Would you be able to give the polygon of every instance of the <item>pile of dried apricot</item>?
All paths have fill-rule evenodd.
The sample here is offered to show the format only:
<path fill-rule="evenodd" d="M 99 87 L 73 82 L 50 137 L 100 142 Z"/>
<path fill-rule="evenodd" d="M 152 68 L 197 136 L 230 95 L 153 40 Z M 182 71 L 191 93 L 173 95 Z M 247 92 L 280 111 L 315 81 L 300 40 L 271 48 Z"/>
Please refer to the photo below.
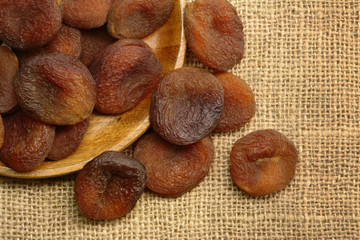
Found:
<path fill-rule="evenodd" d="M 125 216 L 135 205 L 146 187 L 163 197 L 178 197 L 194 188 L 208 173 L 215 154 L 214 146 L 210 135 L 212 131 L 230 131 L 239 129 L 249 122 L 256 113 L 255 95 L 244 80 L 227 71 L 240 62 L 244 55 L 244 40 L 243 25 L 234 7 L 226 0 L 198 0 L 187 4 L 184 14 L 185 35 L 189 47 L 200 62 L 214 71 L 214 73 L 198 68 L 184 67 L 164 74 L 161 63 L 150 47 L 140 39 L 152 33 L 166 22 L 174 6 L 174 0 L 107 0 L 103 1 L 75 0 L 5 0 L 0 2 L 0 40 L 6 45 L 0 47 L 0 160 L 14 170 L 24 172 L 33 170 L 46 159 L 60 160 L 74 153 L 80 144 L 89 125 L 89 117 L 94 110 L 106 114 L 120 114 L 130 110 L 140 103 L 147 95 L 152 94 L 149 118 L 152 128 L 138 140 L 132 157 L 116 152 L 105 152 L 87 163 L 77 176 L 75 183 L 76 202 L 82 215 L 94 219 L 113 219 Z M 230 155 L 230 172 L 234 183 L 246 193 L 253 196 L 261 196 L 281 190 L 294 178 L 297 155 L 297 151 L 293 143 L 282 134 L 274 130 L 261 130 L 244 136 L 235 143 Z"/>

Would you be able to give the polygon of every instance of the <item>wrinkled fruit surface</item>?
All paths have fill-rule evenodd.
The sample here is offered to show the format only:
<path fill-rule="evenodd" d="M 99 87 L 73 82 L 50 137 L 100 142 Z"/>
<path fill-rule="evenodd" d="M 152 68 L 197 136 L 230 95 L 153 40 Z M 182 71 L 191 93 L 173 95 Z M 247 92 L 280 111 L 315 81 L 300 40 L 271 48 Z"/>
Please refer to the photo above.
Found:
<path fill-rule="evenodd" d="M 18 60 L 16 56 L 9 48 L 0 45 L 0 115 L 11 111 L 16 107 L 18 102 L 14 88 L 14 77 L 18 70 Z"/>
<path fill-rule="evenodd" d="M 219 73 L 215 75 L 222 83 L 224 88 L 224 109 L 219 122 L 214 131 L 226 131 L 235 130 L 243 126 L 251 120 L 255 113 L 256 107 L 255 97 L 254 94 L 246 82 L 238 77 L 231 73 Z"/>
<path fill-rule="evenodd" d="M 190 49 L 201 63 L 217 71 L 226 71 L 230 69 L 243 58 L 244 50 L 244 44 L 243 25 L 234 7 L 226 0 L 199 0 L 187 4 L 184 15 L 184 19 L 185 35 Z"/>
<path fill-rule="evenodd" d="M 0 150 L 3 144 L 4 138 L 4 128 L 3 121 L 1 115 L 0 116 Z"/>
<path fill-rule="evenodd" d="M 43 46 L 53 39 L 61 27 L 62 19 L 62 0 L 2 0 L 0 3 L 0 38 L 11 47 L 17 49 L 29 49 Z"/>
<path fill-rule="evenodd" d="M 47 157 L 48 159 L 55 160 L 60 160 L 65 158 L 75 152 L 79 146 L 89 126 L 90 122 L 90 116 L 84 120 L 76 124 L 72 125 L 60 126 L 56 126 L 55 139 L 53 143 L 52 147 Z"/>
<path fill-rule="evenodd" d="M 101 26 L 106 23 L 108 13 L 113 2 L 113 0 L 63 0 L 64 4 L 64 14 L 63 19 L 64 23 L 76 28 L 82 28 L 87 29 L 96 28 Z"/>
<path fill-rule="evenodd" d="M 131 211 L 142 194 L 144 190 L 146 182 L 146 172 L 145 168 L 140 162 L 121 153 L 112 151 L 108 151 L 103 153 L 86 164 L 82 170 L 78 174 L 75 181 L 75 197 L 80 213 L 87 218 L 96 219 L 114 219 L 122 217 Z"/>
<path fill-rule="evenodd" d="M 80 30 L 64 25 L 63 24 L 57 35 L 47 44 L 44 47 L 27 51 L 15 51 L 18 57 L 21 65 L 25 63 L 33 57 L 43 54 L 56 52 L 65 54 L 71 56 L 75 58 L 79 58 L 81 51 L 81 35 Z"/>
<path fill-rule="evenodd" d="M 72 57 L 59 53 L 51 53 L 34 57 L 21 67 L 15 78 L 15 91 L 19 101 L 19 105 L 29 114 L 35 118 L 50 124 L 63 125 L 71 125 L 79 122 L 90 116 L 93 110 L 96 98 L 96 86 L 92 76 L 88 69 L 79 61 Z"/>
<path fill-rule="evenodd" d="M 126 37 L 129 38 L 142 38 L 150 34 L 163 25 L 169 17 L 174 5 L 174 0 L 154 0 L 150 1 L 146 0 L 115 0 L 113 5 L 109 13 L 108 20 L 108 28 L 109 32 L 113 37 L 118 38 Z"/>
<path fill-rule="evenodd" d="M 165 141 L 153 132 L 149 132 L 141 137 L 134 150 L 134 157 L 144 164 L 147 172 L 147 181 L 146 186 L 154 192 L 162 196 L 169 197 L 177 197 L 189 191 L 196 186 L 208 172 L 214 157 L 214 147 L 210 136 L 207 136 L 201 140 L 193 144 L 185 146 L 178 146 Z"/>
<path fill-rule="evenodd" d="M 45 48 L 49 53 L 52 52 L 57 52 L 65 54 L 71 56 L 75 58 L 79 58 L 81 53 L 81 33 L 78 29 L 64 25 L 63 24 L 57 35 L 49 44 L 45 46 Z"/>
<path fill-rule="evenodd" d="M 230 156 L 230 168 L 231 176 L 235 184 L 247 194 L 253 196 L 263 196 L 280 190 L 287 186 L 294 177 L 297 159 L 297 151 L 293 143 L 282 134 L 274 130 L 268 130 L 260 130 L 249 134 L 236 141 L 232 149 Z"/>
<path fill-rule="evenodd" d="M 43 162 L 51 148 L 55 134 L 55 127 L 51 125 L 36 120 L 26 115 L 21 110 L 13 114 L 4 116 L 3 115 L 4 133 L 4 140 L 2 148 L 0 150 L 0 160 L 9 167 L 17 171 L 24 172 L 33 170 Z"/>
<path fill-rule="evenodd" d="M 158 59 L 147 44 L 140 40 L 134 39 L 122 39 L 111 45 L 94 60 L 89 67 L 92 74 L 97 85 L 97 99 L 95 107 L 98 112 L 112 114 L 119 114 L 128 111 L 134 107 L 153 91 L 161 79 L 162 73 L 162 65 Z"/>
<path fill-rule="evenodd" d="M 85 65 L 88 67 L 94 58 L 95 58 L 111 44 L 118 40 L 110 36 L 106 28 L 105 27 L 101 27 L 95 29 L 81 30 L 82 42 L 82 51 L 80 57 L 80 61 Z"/>
<path fill-rule="evenodd" d="M 153 95 L 150 111 L 150 123 L 159 136 L 176 145 L 186 145 L 194 143 L 205 137 L 214 129 L 218 122 L 224 106 L 224 91 L 221 82 L 211 74 L 204 70 L 193 68 L 181 68 L 170 72 L 165 75 Z"/>

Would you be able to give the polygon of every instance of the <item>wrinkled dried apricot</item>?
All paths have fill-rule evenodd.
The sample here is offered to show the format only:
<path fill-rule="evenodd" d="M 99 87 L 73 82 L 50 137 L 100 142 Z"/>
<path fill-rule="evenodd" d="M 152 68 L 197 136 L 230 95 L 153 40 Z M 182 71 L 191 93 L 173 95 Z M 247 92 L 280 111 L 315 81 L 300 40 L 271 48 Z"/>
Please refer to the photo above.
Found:
<path fill-rule="evenodd" d="M 166 74 L 161 81 L 153 95 L 150 111 L 150 123 L 159 136 L 170 142 L 177 145 L 188 145 L 200 140 L 210 133 L 214 129 L 218 122 L 224 106 L 224 91 L 221 82 L 211 74 L 204 70 L 193 68 L 180 68 Z"/>
<path fill-rule="evenodd" d="M 217 131 L 228 131 L 237 129 L 243 126 L 252 119 L 255 113 L 256 106 L 254 94 L 246 82 L 240 78 L 231 73 L 219 73 L 215 75 L 222 83 L 224 88 L 224 109 L 219 122 L 214 130 Z"/>
<path fill-rule="evenodd" d="M 234 7 L 226 0 L 197 0 L 194 2 L 188 3 L 185 9 L 184 16 L 185 35 L 190 49 L 198 59 L 202 63 L 207 66 L 218 71 L 226 71 L 230 69 L 236 64 L 240 62 L 243 57 L 244 51 L 244 44 L 243 25 Z"/>
<path fill-rule="evenodd" d="M 72 56 L 75 58 L 79 58 L 81 53 L 81 33 L 78 29 L 64 25 L 63 24 L 57 35 L 50 43 L 45 46 L 46 52 L 57 52 Z"/>
<path fill-rule="evenodd" d="M 24 172 L 32 170 L 41 164 L 45 159 L 49 151 L 54 140 L 55 132 L 55 127 L 34 119 L 26 115 L 21 111 L 9 115 L 3 116 L 4 132 L 4 140 L 2 148 L 0 150 L 0 160 L 9 167 L 17 171 Z"/>
<path fill-rule="evenodd" d="M 73 27 L 78 28 L 90 29 L 99 27 L 105 24 L 109 10 L 114 0 L 101 0 L 103 1 L 95 0 L 63 0 L 64 4 L 64 8 L 63 21 L 67 24 Z"/>
<path fill-rule="evenodd" d="M 40 47 L 46 44 L 53 39 L 61 27 L 62 19 L 62 0 L 15 0 L 2 0 L 0 3 L 0 38 L 9 46 L 16 49 L 28 49 Z"/>
<path fill-rule="evenodd" d="M 144 166 L 138 161 L 122 153 L 111 151 L 103 153 L 86 164 L 82 170 L 77 175 L 74 188 L 76 201 L 80 212 L 83 216 L 93 219 L 114 219 L 122 217 L 131 211 L 142 194 L 144 190 L 146 182 L 146 171 Z"/>
<path fill-rule="evenodd" d="M 0 115 L 11 111 L 16 107 L 18 102 L 14 88 L 14 77 L 18 70 L 18 60 L 15 54 L 8 48 L 4 46 L 0 46 Z"/>
<path fill-rule="evenodd" d="M 85 30 L 81 30 L 82 42 L 82 51 L 80 57 L 80 61 L 85 65 L 88 67 L 93 59 L 96 57 L 103 51 L 111 44 L 118 40 L 110 36 L 106 28 L 104 27 L 100 27 L 100 28 Z"/>
<path fill-rule="evenodd" d="M 274 130 L 266 129 L 268 130 L 260 130 L 249 134 L 236 141 L 231 151 L 230 158 L 230 170 L 232 179 L 236 185 L 246 193 L 252 196 L 263 196 L 280 190 L 287 186 L 294 177 L 297 159 L 297 152 L 296 148 L 292 142 L 282 134 Z"/>
<path fill-rule="evenodd" d="M 78 123 L 88 117 L 92 113 L 96 98 L 96 86 L 91 74 L 86 67 L 79 61 L 72 57 L 59 53 L 51 53 L 34 57 L 22 66 L 15 78 L 15 91 L 22 109 L 35 118 L 50 124 L 63 125 L 70 125 Z"/>
<path fill-rule="evenodd" d="M 214 157 L 214 147 L 210 136 L 207 136 L 201 140 L 193 144 L 185 146 L 178 146 L 170 143 L 161 138 L 153 132 L 149 132 L 142 136 L 137 143 L 134 150 L 134 157 L 144 164 L 147 172 L 147 179 L 146 186 L 152 191 L 162 196 L 169 197 L 178 197 L 194 188 L 204 177 L 208 172 Z"/>
<path fill-rule="evenodd" d="M 90 118 L 86 118 L 86 119 L 76 124 L 72 125 L 60 126 L 56 126 L 55 137 L 52 147 L 47 157 L 48 159 L 55 160 L 60 160 L 65 158 L 75 152 L 79 146 L 89 126 L 90 122 Z"/>
<path fill-rule="evenodd" d="M 4 138 L 4 128 L 3 121 L 1 115 L 0 116 L 0 148 L 2 147 Z"/>
<path fill-rule="evenodd" d="M 48 53 L 52 53 L 56 52 L 65 54 L 71 56 L 75 58 L 79 58 L 81 51 L 81 35 L 80 30 L 64 25 L 63 24 L 57 35 L 47 44 L 44 47 L 27 51 L 17 51 L 16 53 L 19 58 L 21 64 L 25 63 L 31 58 L 35 56 Z"/>
<path fill-rule="evenodd" d="M 108 30 L 111 35 L 116 38 L 120 38 L 124 37 L 131 38 L 142 38 L 150 34 L 163 25 L 169 17 L 174 5 L 174 0 L 154 0 L 150 1 L 146 0 L 115 0 L 110 10 L 108 18 Z"/>
<path fill-rule="evenodd" d="M 90 65 L 89 69 L 92 74 L 97 85 L 97 97 L 95 109 L 101 113 L 118 114 L 125 112 L 133 108 L 153 90 L 161 79 L 162 73 L 162 65 L 158 59 L 147 44 L 140 40 L 134 39 L 122 39 L 107 47 Z"/>

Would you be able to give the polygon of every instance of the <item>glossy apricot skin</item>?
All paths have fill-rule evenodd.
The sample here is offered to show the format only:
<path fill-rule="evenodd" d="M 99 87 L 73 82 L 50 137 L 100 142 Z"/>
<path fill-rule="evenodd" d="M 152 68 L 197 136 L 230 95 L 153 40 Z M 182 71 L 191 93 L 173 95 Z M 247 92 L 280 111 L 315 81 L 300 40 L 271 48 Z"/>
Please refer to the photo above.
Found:
<path fill-rule="evenodd" d="M 2 148 L 0 150 L 0 160 L 9 167 L 17 171 L 24 172 L 33 170 L 43 162 L 51 148 L 55 134 L 55 127 L 53 126 L 34 119 L 28 116 L 21 111 L 9 115 L 3 116 L 4 132 L 4 140 Z"/>
<path fill-rule="evenodd" d="M 80 57 L 81 51 L 81 34 L 80 30 L 63 24 L 58 33 L 53 40 L 46 45 L 45 48 L 49 53 L 52 52 L 57 52 L 65 54 L 73 57 L 78 59 Z"/>
<path fill-rule="evenodd" d="M 106 23 L 108 13 L 113 2 L 113 0 L 63 0 L 64 4 L 64 12 L 63 21 L 70 26 L 77 28 L 84 29 L 98 28 Z"/>
<path fill-rule="evenodd" d="M 34 57 L 21 67 L 15 78 L 15 91 L 21 108 L 34 118 L 50 124 L 59 125 L 73 125 L 89 117 L 93 110 L 96 98 L 96 86 L 93 77 L 87 68 L 79 61 L 72 57 L 59 53 L 51 53 Z"/>
<path fill-rule="evenodd" d="M 78 59 L 80 57 L 81 49 L 81 35 L 80 30 L 67 26 L 63 24 L 58 33 L 49 43 L 44 46 L 40 48 L 27 51 L 15 51 L 20 61 L 20 64 L 24 64 L 33 57 L 43 54 L 52 53 L 56 52 L 71 56 Z"/>
<path fill-rule="evenodd" d="M 81 36 L 82 40 L 81 45 L 82 45 L 82 49 L 80 57 L 80 61 L 86 66 L 88 67 L 93 60 L 95 58 L 110 45 L 118 40 L 109 35 L 108 31 L 107 31 L 106 27 L 99 27 L 101 28 L 81 30 Z"/>
<path fill-rule="evenodd" d="M 87 218 L 100 220 L 105 219 L 115 219 L 123 217 L 131 211 L 142 194 L 144 190 L 146 182 L 146 169 L 140 162 L 122 153 L 112 151 L 108 151 L 103 153 L 86 164 L 82 170 L 77 175 L 74 188 L 77 205 L 81 215 Z"/>
<path fill-rule="evenodd" d="M 152 127 L 159 136 L 172 143 L 178 145 L 188 145 L 196 142 L 208 135 L 216 126 L 223 110 L 224 102 L 224 91 L 221 82 L 215 77 L 207 71 L 195 68 L 180 68 L 166 74 L 161 81 L 153 95 L 151 103 L 149 119 Z"/>
<path fill-rule="evenodd" d="M 226 0 L 196 0 L 196 2 L 188 3 L 185 9 L 184 18 L 185 36 L 191 51 L 201 63 L 217 71 L 226 71 L 230 69 L 240 62 L 244 54 L 244 42 L 243 25 L 234 7 Z"/>
<path fill-rule="evenodd" d="M 24 50 L 43 46 L 52 40 L 60 29 L 62 21 L 62 0 L 6 0 L 2 0 L 0 3 L 0 38 L 11 48 Z"/>
<path fill-rule="evenodd" d="M 84 120 L 76 124 L 72 125 L 60 126 L 56 126 L 55 138 L 50 151 L 46 158 L 52 160 L 60 160 L 65 158 L 69 156 L 74 153 L 81 143 L 88 128 L 90 123 L 90 119 L 89 117 Z"/>
<path fill-rule="evenodd" d="M 118 38 L 126 37 L 127 38 L 142 38 L 150 34 L 163 25 L 169 17 L 174 5 L 174 0 L 154 0 L 150 1 L 146 0 L 115 0 L 109 13 L 107 26 L 109 32 L 113 37 Z"/>
<path fill-rule="evenodd" d="M 122 39 L 109 46 L 90 64 L 89 69 L 92 74 L 97 85 L 97 98 L 95 108 L 98 112 L 109 114 L 121 114 L 133 108 L 152 92 L 161 79 L 162 73 L 162 66 L 159 60 L 155 55 L 147 44 L 140 40 L 136 39 Z"/>
<path fill-rule="evenodd" d="M 264 196 L 278 191 L 286 187 L 294 177 L 298 157 L 298 153 L 295 146 L 286 136 L 279 132 L 271 129 L 266 129 L 253 132 L 241 138 L 235 142 L 230 154 L 230 171 L 233 182 L 248 195 L 255 196 Z"/>
<path fill-rule="evenodd" d="M 247 83 L 242 79 L 233 74 L 228 72 L 214 74 L 221 81 L 224 88 L 224 109 L 219 122 L 213 131 L 229 131 L 238 129 L 242 127 L 252 119 L 255 114 L 256 108 L 255 96 L 253 92 Z"/>
<path fill-rule="evenodd" d="M 3 121 L 1 115 L 0 116 L 0 150 L 3 144 L 4 138 L 4 128 Z"/>
<path fill-rule="evenodd" d="M 159 137 L 155 132 L 151 131 L 141 137 L 134 148 L 134 157 L 144 164 L 147 172 L 147 188 L 161 196 L 168 197 L 178 197 L 189 191 L 198 185 L 201 180 L 207 175 L 214 157 L 214 146 L 210 136 L 207 136 L 196 143 L 185 146 L 174 145 Z"/>
<path fill-rule="evenodd" d="M 16 55 L 8 48 L 4 46 L 0 46 L 0 114 L 8 113 L 17 107 L 18 102 L 14 88 L 14 79 L 16 72 L 17 74 L 19 64 L 18 63 L 18 59 Z"/>

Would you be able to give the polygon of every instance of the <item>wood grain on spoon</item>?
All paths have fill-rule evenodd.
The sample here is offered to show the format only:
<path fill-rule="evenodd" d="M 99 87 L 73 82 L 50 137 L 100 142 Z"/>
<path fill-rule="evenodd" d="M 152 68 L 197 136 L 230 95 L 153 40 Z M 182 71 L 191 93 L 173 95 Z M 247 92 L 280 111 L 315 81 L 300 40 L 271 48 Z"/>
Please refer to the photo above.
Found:
<path fill-rule="evenodd" d="M 16 172 L 0 163 L 0 175 L 18 178 L 31 179 L 55 177 L 72 173 L 80 170 L 89 161 L 103 152 L 109 150 L 119 151 L 123 150 L 130 145 L 142 135 L 150 127 L 148 116 L 151 96 L 149 96 L 132 110 L 121 115 L 105 115 L 97 113 L 93 113 L 90 120 L 90 126 L 81 144 L 75 153 L 65 159 L 57 161 L 45 161 L 40 167 L 33 171 L 25 173 Z M 186 52 L 186 44 L 183 29 L 183 10 L 186 4 L 186 0 L 175 0 L 174 8 L 168 21 L 160 28 L 152 34 L 143 39 L 154 51 L 163 65 L 164 73 L 183 66 Z"/>

